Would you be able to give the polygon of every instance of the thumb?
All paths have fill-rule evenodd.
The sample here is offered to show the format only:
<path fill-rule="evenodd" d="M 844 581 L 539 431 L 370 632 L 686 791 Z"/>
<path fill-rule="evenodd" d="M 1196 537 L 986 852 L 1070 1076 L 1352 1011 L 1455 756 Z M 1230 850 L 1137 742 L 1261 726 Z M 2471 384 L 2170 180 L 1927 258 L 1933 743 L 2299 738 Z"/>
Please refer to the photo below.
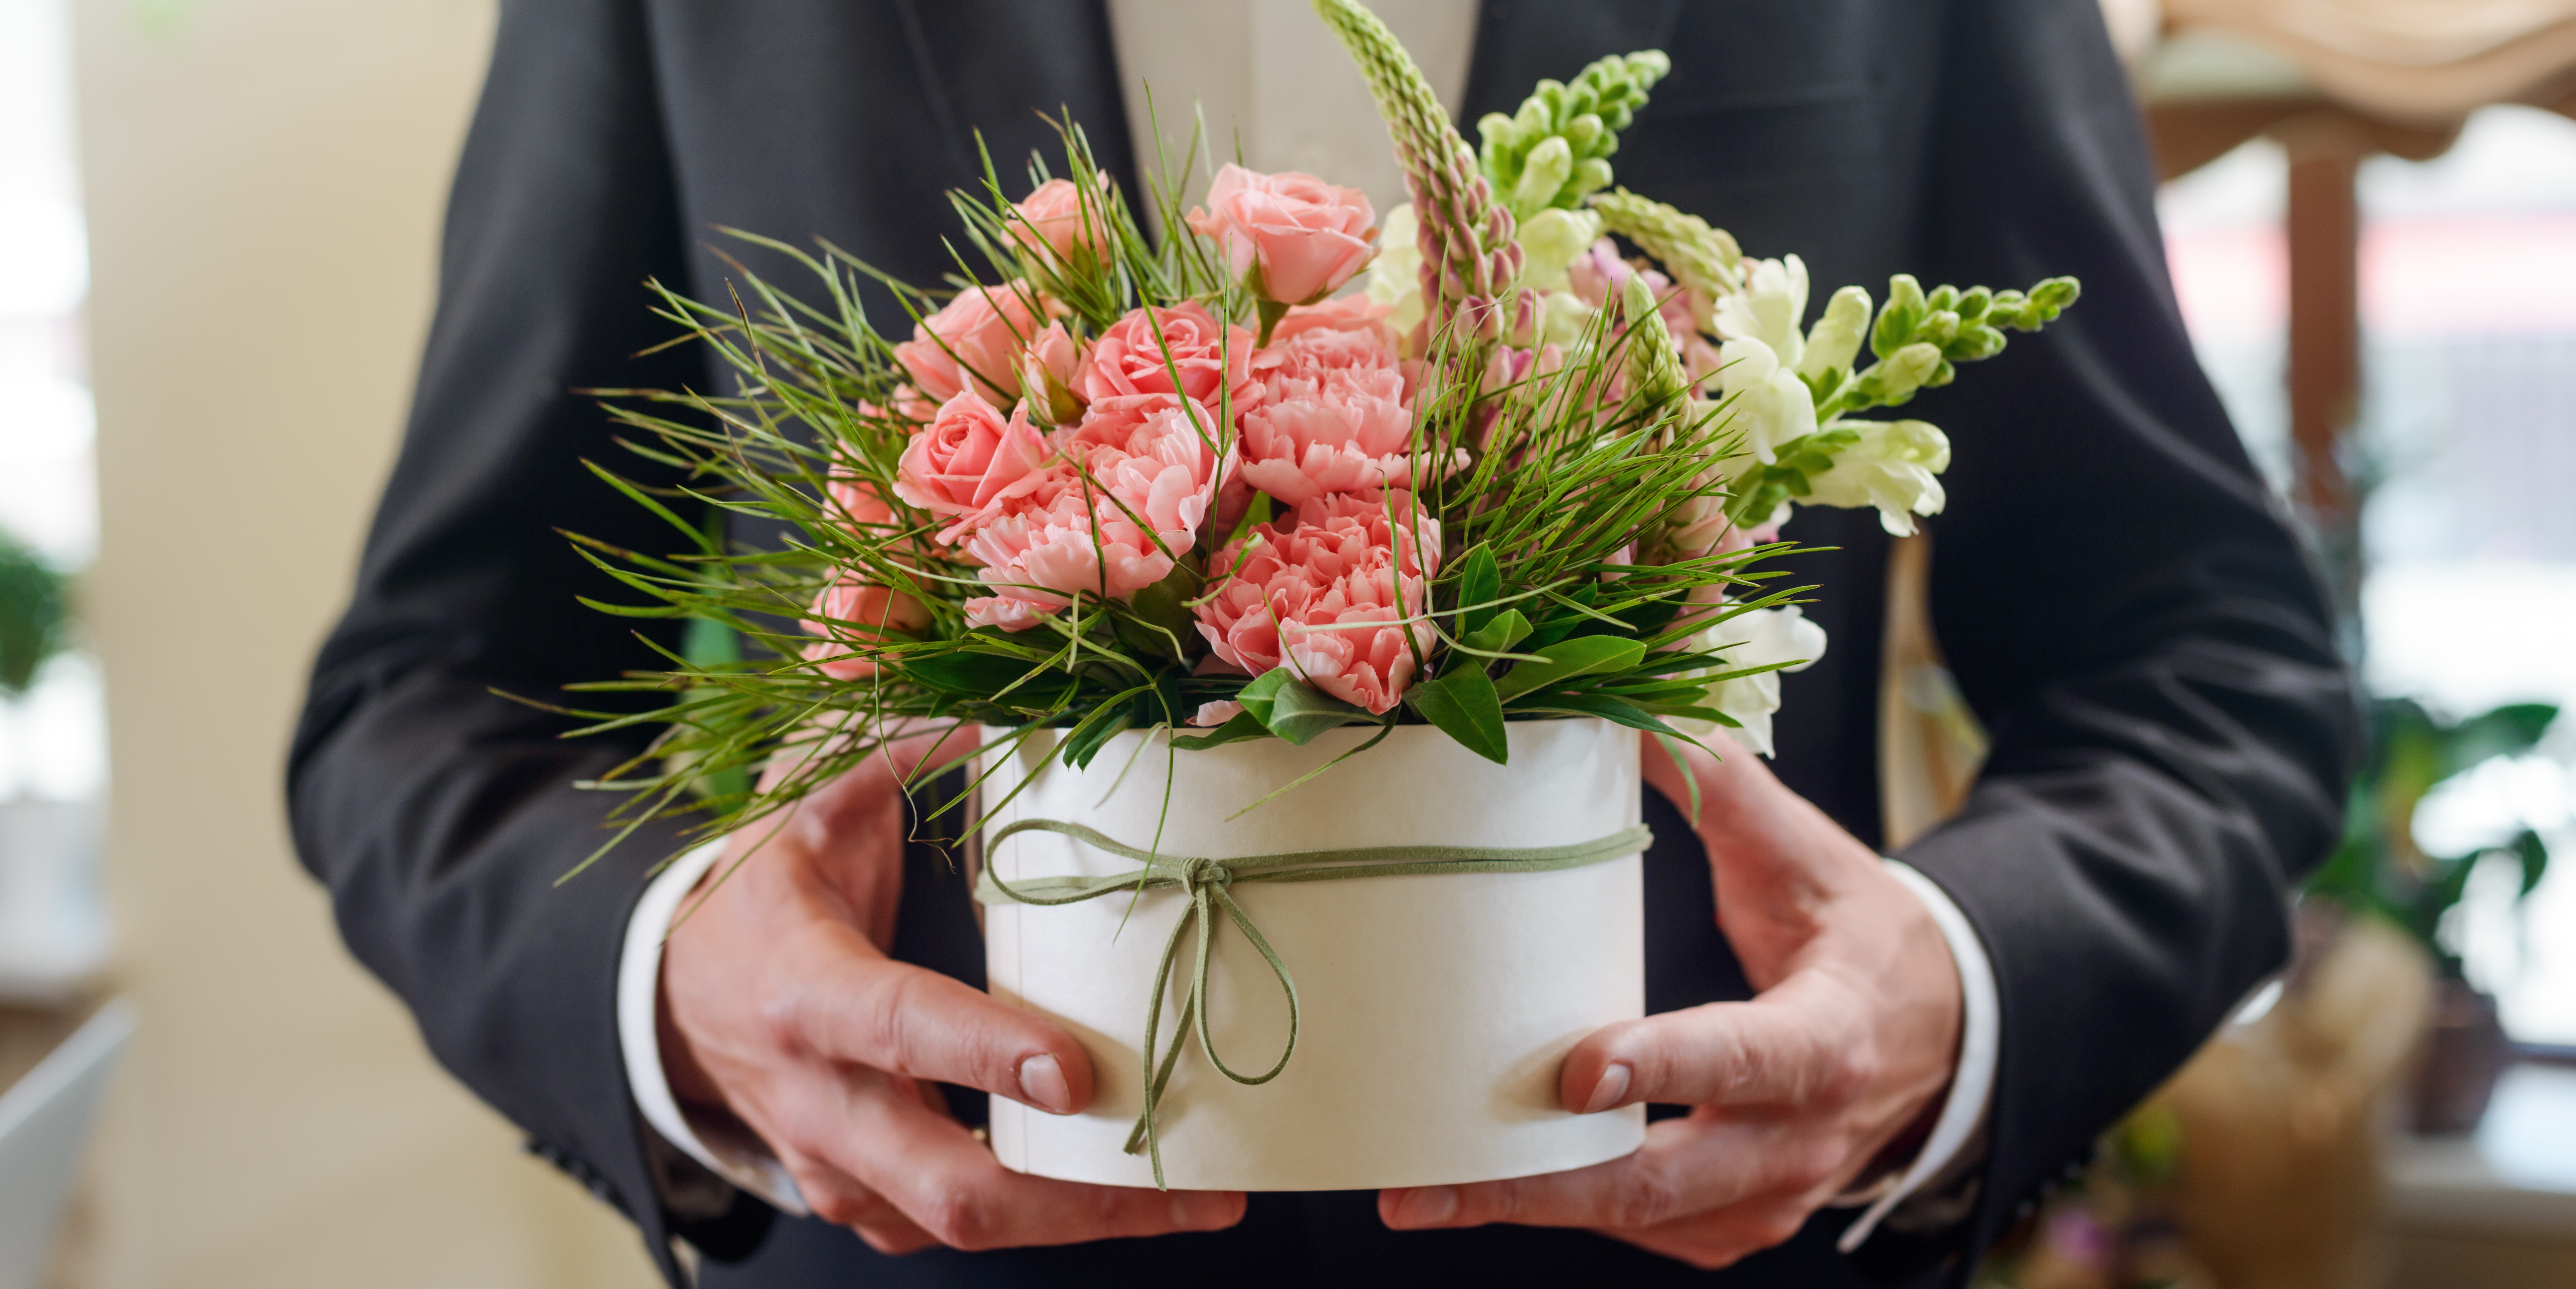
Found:
<path fill-rule="evenodd" d="M 1835 1017 L 1850 1014 L 1848 1003 L 1834 1000 L 1831 985 L 1813 973 L 1801 973 L 1751 1001 L 1713 1003 L 1605 1026 L 1589 1035 L 1569 1053 L 1559 1079 L 1562 1104 L 1579 1113 L 1597 1113 L 1629 1104 L 1738 1105 L 1809 1104 L 1831 1091 L 1845 1069 L 1839 1054 L 1850 1048 Z"/>

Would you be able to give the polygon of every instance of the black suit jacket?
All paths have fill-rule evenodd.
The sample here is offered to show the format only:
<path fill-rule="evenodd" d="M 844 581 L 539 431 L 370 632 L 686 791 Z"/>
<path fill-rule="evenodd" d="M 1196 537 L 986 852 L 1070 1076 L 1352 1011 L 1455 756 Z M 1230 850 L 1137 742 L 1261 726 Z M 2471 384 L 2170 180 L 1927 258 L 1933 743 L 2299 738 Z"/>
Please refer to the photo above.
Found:
<path fill-rule="evenodd" d="M 1236 1232 L 1054 1250 L 876 1259 L 844 1233 L 742 1200 L 721 1220 L 680 1222 L 659 1202 L 619 1053 L 611 1000 L 623 922 L 668 833 L 639 838 L 568 886 L 554 879 L 597 843 L 605 799 L 569 787 L 633 750 L 615 739 L 558 742 L 559 722 L 493 697 L 654 664 L 628 628 L 573 601 L 616 591 L 567 551 L 557 526 L 659 550 L 654 520 L 583 474 L 580 457 L 619 455 L 582 386 L 707 385 L 700 355 L 665 350 L 640 283 L 651 276 L 721 300 L 726 269 L 702 241 L 716 224 L 835 243 L 915 281 L 935 281 L 950 217 L 936 194 L 974 178 L 974 130 L 1005 160 L 1049 143 L 1033 109 L 1071 108 L 1110 167 L 1136 189 L 1100 0 L 511 0 L 455 185 L 443 248 L 441 295 L 405 443 L 368 543 L 349 612 L 321 652 L 288 773 L 295 836 L 355 952 L 409 1003 L 437 1057 L 638 1225 L 666 1271 L 674 1232 L 710 1253 L 707 1284 L 1008 1284 L 1218 1268 L 1233 1283 L 1369 1283 L 1607 1273 L 1640 1283 L 1684 1277 L 1681 1267 L 1588 1234 L 1507 1228 L 1397 1236 L 1378 1225 L 1368 1196 L 1261 1197 Z M 1732 228 L 1752 253 L 1805 255 L 1820 289 L 1889 276 L 2004 286 L 2077 273 L 2086 295 L 2064 320 L 1918 403 L 1957 443 L 1931 588 L 1938 634 L 1995 747 L 1967 810 L 1902 855 L 1950 892 L 1983 937 L 2002 988 L 2002 1055 L 1976 1212 L 1942 1237 L 1881 1236 L 1849 1260 L 1828 1247 L 1850 1213 L 1821 1213 L 1795 1241 L 1737 1267 L 1733 1283 L 1875 1283 L 1960 1276 L 1982 1246 L 2285 959 L 2291 886 L 2334 837 L 2355 720 L 2315 586 L 2188 350 L 2162 263 L 2141 130 L 2091 0 L 1487 0 L 1465 114 L 1510 109 L 1533 83 L 1609 53 L 1660 46 L 1674 65 L 1616 158 L 1622 183 Z M 1832 651 L 1788 682 L 1777 769 L 1864 840 L 1879 836 L 1873 742 L 1886 542 L 1869 512 L 1806 511 L 1793 535 L 1840 549 L 1804 559 Z M 1652 801 L 1649 1000 L 1658 1010 L 1744 993 L 1688 829 Z M 916 854 L 896 951 L 980 984 L 980 951 L 955 877 Z"/>

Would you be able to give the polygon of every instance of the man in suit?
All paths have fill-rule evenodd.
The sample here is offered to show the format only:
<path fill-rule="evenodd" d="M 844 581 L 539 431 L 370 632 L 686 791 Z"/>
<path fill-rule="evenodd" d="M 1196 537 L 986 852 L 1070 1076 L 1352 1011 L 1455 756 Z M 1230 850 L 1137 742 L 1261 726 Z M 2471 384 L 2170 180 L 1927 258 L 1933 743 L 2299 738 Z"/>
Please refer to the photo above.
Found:
<path fill-rule="evenodd" d="M 1787 683 L 1776 775 L 1747 756 L 1688 766 L 1712 803 L 1696 830 L 1650 792 L 1648 1021 L 1595 1035 L 1567 1063 L 1568 1106 L 1685 1105 L 1632 1160 L 1550 1179 L 1387 1195 L 1163 1196 L 1008 1175 L 966 1133 L 988 1093 L 1067 1110 L 1089 1086 L 1077 1045 L 980 994 L 981 955 L 961 883 L 926 847 L 904 845 L 904 803 L 882 771 L 835 784 L 674 941 L 660 964 L 658 1058 L 678 1099 L 749 1134 L 822 1216 L 788 1214 L 694 1165 L 643 1123 L 615 1006 L 631 911 L 674 833 L 640 836 L 564 887 L 553 880 L 597 844 L 608 801 L 570 786 L 633 753 L 633 740 L 557 741 L 563 723 L 496 698 L 655 665 L 628 626 L 575 603 L 607 585 L 562 546 L 557 526 L 651 550 L 654 521 L 582 470 L 613 445 L 584 386 L 706 386 L 701 357 L 668 349 L 637 285 L 650 276 L 719 299 L 729 269 L 696 239 L 712 224 L 828 239 L 901 276 L 934 281 L 947 214 L 935 193 L 975 182 L 974 131 L 1005 159 L 1047 142 L 1031 109 L 1068 107 L 1132 193 L 1109 5 L 1093 1 L 561 0 L 505 4 L 492 72 L 459 172 L 443 252 L 442 293 L 409 430 L 345 619 L 322 651 L 288 774 L 299 851 L 328 885 L 351 948 L 409 1001 L 439 1059 L 529 1132 L 532 1146 L 630 1214 L 673 1277 L 672 1236 L 702 1252 L 704 1284 L 1037 1284 L 1090 1275 L 1286 1284 L 1604 1275 L 1656 1284 L 1729 1263 L 1738 1284 L 1955 1283 L 1980 1249 L 2286 959 L 2288 894 L 2334 837 L 2355 720 L 2316 590 L 2190 355 L 2161 265 L 2143 139 L 2094 7 L 2076 0 L 1486 1 L 1477 17 L 1463 117 L 1511 108 L 1533 83 L 1606 54 L 1661 47 L 1675 67 L 1618 152 L 1621 182 L 1727 225 L 1756 253 L 1797 249 L 1825 281 L 2029 282 L 2059 272 L 2084 279 L 2082 306 L 1920 408 L 1958 442 L 1932 579 L 1933 616 L 1964 692 L 1996 739 L 1965 810 L 1896 856 L 1930 882 L 1919 901 L 1878 865 L 1874 724 L 1886 542 L 1867 513 L 1807 512 L 1797 522 L 1834 650 Z M 1978 1140 L 1854 1254 L 1836 1249 L 1854 1214 L 1827 1201 L 1905 1168 L 1961 1063 L 1969 956 L 1990 973 L 1998 1017 Z M 1935 909 L 1974 939 L 1954 972 Z"/>

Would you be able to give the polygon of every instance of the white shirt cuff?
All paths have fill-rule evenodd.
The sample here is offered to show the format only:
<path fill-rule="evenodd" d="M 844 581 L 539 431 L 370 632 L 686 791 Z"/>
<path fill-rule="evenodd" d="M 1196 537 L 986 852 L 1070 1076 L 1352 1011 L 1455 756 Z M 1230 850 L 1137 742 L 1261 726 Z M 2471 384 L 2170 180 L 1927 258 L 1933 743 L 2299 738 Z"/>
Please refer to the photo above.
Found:
<path fill-rule="evenodd" d="M 1839 1237 L 1837 1248 L 1847 1254 L 1856 1250 L 1891 1212 L 1947 1169 L 1973 1139 L 1988 1110 L 1998 1061 L 2000 1026 L 1998 992 L 1990 959 L 1970 923 L 1940 887 L 1909 866 L 1891 859 L 1886 861 L 1889 871 L 1922 901 L 1944 937 L 1960 979 L 1963 1009 L 1960 1054 L 1950 1089 L 1929 1137 L 1917 1157 Z"/>
<path fill-rule="evenodd" d="M 661 1062 L 658 1023 L 659 974 L 665 937 L 684 899 L 724 852 L 722 840 L 705 844 L 680 857 L 650 882 L 631 914 L 622 948 L 617 989 L 618 1029 L 631 1092 L 648 1129 L 721 1178 L 793 1216 L 805 1216 L 809 1211 L 791 1175 L 762 1141 L 739 1126 L 689 1116 L 675 1100 Z"/>

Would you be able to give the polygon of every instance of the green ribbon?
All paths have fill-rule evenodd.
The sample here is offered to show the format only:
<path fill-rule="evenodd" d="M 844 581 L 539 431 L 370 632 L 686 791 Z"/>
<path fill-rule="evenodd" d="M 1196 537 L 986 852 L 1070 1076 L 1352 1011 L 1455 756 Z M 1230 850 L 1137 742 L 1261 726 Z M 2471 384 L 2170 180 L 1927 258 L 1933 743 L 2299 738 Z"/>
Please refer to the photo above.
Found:
<path fill-rule="evenodd" d="M 979 902 L 1054 906 L 1078 903 L 1122 891 L 1182 890 L 1190 903 L 1166 939 L 1148 1009 L 1143 1047 L 1144 1103 L 1124 1150 L 1149 1153 L 1157 1188 L 1164 1185 L 1155 1112 L 1193 1027 L 1209 1064 L 1228 1079 L 1247 1086 L 1270 1082 L 1285 1069 L 1298 1040 L 1299 998 L 1284 961 L 1229 892 L 1233 884 L 1329 881 L 1361 878 L 1468 873 L 1535 873 L 1583 867 L 1643 851 L 1651 842 L 1651 831 L 1639 824 L 1585 843 L 1531 848 L 1422 845 L 1295 852 L 1218 860 L 1160 854 L 1128 846 L 1080 824 L 1027 818 L 1001 828 L 986 840 L 988 857 L 1005 840 L 1024 831 L 1056 833 L 1145 866 L 1137 874 L 1045 877 L 1009 884 L 996 877 L 989 859 L 982 867 L 974 895 Z M 1246 1075 L 1227 1065 L 1212 1046 L 1206 979 L 1218 906 L 1263 957 L 1282 987 L 1289 1010 L 1288 1038 L 1276 1063 L 1262 1074 Z M 1183 935 L 1196 927 L 1195 962 L 1173 1040 L 1156 1064 L 1161 1011 Z"/>

